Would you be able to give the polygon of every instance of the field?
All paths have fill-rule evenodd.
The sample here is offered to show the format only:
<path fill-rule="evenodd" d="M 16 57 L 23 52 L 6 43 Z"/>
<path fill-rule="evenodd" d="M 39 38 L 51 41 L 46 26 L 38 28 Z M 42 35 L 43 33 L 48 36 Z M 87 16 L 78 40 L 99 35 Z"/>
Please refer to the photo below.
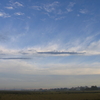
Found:
<path fill-rule="evenodd" d="M 0 91 L 0 100 L 100 100 L 100 92 L 39 92 L 25 91 Z"/>

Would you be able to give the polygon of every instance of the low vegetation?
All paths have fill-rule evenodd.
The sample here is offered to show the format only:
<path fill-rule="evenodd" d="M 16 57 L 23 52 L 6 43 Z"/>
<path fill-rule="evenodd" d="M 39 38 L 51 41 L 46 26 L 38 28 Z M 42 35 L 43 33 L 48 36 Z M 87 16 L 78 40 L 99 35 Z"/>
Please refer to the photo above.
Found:
<path fill-rule="evenodd" d="M 72 92 L 50 92 L 52 91 L 46 92 L 41 92 L 27 91 L 0 91 L 0 100 L 100 100 L 100 91 L 98 91 L 92 92 L 94 91 L 90 92 L 92 91 L 85 92 L 87 91 L 81 92 L 82 91 L 78 92 L 74 92 L 76 91 Z"/>

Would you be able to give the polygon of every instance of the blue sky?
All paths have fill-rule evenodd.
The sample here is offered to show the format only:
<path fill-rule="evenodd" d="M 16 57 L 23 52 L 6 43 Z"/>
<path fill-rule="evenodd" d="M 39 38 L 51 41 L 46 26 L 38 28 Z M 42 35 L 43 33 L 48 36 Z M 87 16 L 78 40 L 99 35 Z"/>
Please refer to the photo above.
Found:
<path fill-rule="evenodd" d="M 99 29 L 100 23 L 100 11 L 99 7 L 100 3 L 100 0 L 44 0 L 4 0 L 0 2 L 0 88 L 47 88 L 66 87 L 79 86 L 83 85 L 84 86 L 89 85 L 87 86 L 95 85 L 100 86 L 100 79 L 99 81 L 100 73 L 100 27 Z"/>

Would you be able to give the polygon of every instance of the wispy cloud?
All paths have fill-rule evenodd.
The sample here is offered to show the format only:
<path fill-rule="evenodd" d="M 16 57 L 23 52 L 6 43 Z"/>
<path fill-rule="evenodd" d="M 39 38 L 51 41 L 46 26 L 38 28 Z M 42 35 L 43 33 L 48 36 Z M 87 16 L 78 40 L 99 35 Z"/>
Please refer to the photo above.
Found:
<path fill-rule="evenodd" d="M 46 12 L 51 12 L 55 11 L 57 6 L 58 6 L 59 2 L 56 1 L 50 4 L 44 4 L 44 6 L 43 7 Z"/>
<path fill-rule="evenodd" d="M 66 9 L 64 12 L 61 8 L 60 2 L 56 1 L 55 1 L 51 3 L 46 3 L 39 5 L 35 5 L 31 7 L 33 9 L 39 11 L 43 11 L 44 15 L 45 14 L 50 18 L 57 20 L 61 20 L 65 18 L 65 15 L 63 14 L 66 14 Z M 72 6 L 74 6 L 74 3 L 70 3 L 69 7 L 68 5 L 68 10 L 70 8 L 71 10 Z"/>
<path fill-rule="evenodd" d="M 65 18 L 65 16 L 63 16 L 55 18 L 55 20 L 60 20 Z"/>
<path fill-rule="evenodd" d="M 0 65 L 0 72 L 7 73 L 9 73 L 14 74 L 12 73 L 21 74 L 29 74 L 34 75 L 32 74 L 37 75 L 89 75 L 96 74 L 100 74 L 100 68 L 99 70 L 100 63 L 95 63 L 87 64 L 83 63 L 85 64 L 81 63 L 83 64 L 72 63 L 64 64 L 48 64 L 42 65 L 34 64 L 34 65 L 31 63 L 23 61 L 14 60 L 6 61 L 8 60 L 3 60 Z"/>
<path fill-rule="evenodd" d="M 7 18 L 8 17 L 12 17 L 10 15 L 4 12 L 0 12 L 0 17 Z"/>
<path fill-rule="evenodd" d="M 21 3 L 20 2 L 12 2 L 11 0 L 9 5 L 9 7 L 7 7 L 8 9 L 12 9 L 12 8 L 14 9 L 14 8 L 18 8 L 18 7 L 24 7 L 24 5 Z M 10 7 L 10 8 L 9 8 Z"/>
<path fill-rule="evenodd" d="M 30 58 L 23 58 L 19 57 L 21 58 L 17 57 L 15 58 L 11 57 L 9 58 L 0 58 L 0 59 L 5 60 L 18 60 L 21 59 L 19 60 L 23 59 L 21 60 L 25 59 L 23 60 L 28 59 L 32 59 Z"/>
<path fill-rule="evenodd" d="M 91 36 L 89 37 L 88 37 L 82 40 L 83 39 L 79 40 L 76 40 L 75 42 L 75 39 L 73 43 L 73 41 L 69 43 L 66 44 L 66 47 L 61 46 L 61 44 L 57 45 L 59 44 L 50 43 L 44 46 L 31 47 L 29 48 L 17 50 L 9 49 L 1 47 L 0 48 L 0 55 L 2 55 L 0 59 L 10 59 L 8 60 L 13 59 L 31 59 L 35 56 L 65 56 L 76 55 L 80 56 L 79 55 L 83 56 L 81 55 L 100 55 L 100 40 L 96 41 L 93 41 L 95 37 L 96 36 Z"/>
<path fill-rule="evenodd" d="M 52 12 L 54 12 L 55 11 L 57 6 L 58 6 L 59 2 L 55 1 L 56 2 L 45 4 L 43 4 L 39 6 L 36 5 L 31 7 L 34 9 L 37 10 L 44 10 L 49 13 Z"/>
<path fill-rule="evenodd" d="M 37 10 L 41 10 L 42 8 L 42 6 L 32 6 L 33 9 Z"/>
<path fill-rule="evenodd" d="M 86 46 L 88 47 L 84 50 L 87 51 L 87 55 L 93 54 L 92 55 L 98 54 L 97 55 L 99 54 L 100 56 L 100 40 L 98 41 L 91 42 L 89 46 Z"/>
<path fill-rule="evenodd" d="M 89 11 L 86 9 L 80 9 L 79 13 L 80 12 L 81 14 L 85 14 Z"/>
<path fill-rule="evenodd" d="M 94 41 L 95 39 L 98 35 L 92 35 L 94 36 L 89 36 L 83 39 L 78 39 L 75 41 L 74 39 L 74 43 L 71 43 L 71 42 L 67 44 L 68 48 L 66 49 L 69 51 L 78 51 L 85 52 L 84 55 L 100 55 L 100 47 L 99 43 L 100 45 L 100 40 L 96 41 Z"/>
<path fill-rule="evenodd" d="M 9 60 L 4 60 L 1 62 L 0 69 L 1 69 L 0 72 L 4 72 L 11 73 L 11 70 L 13 70 L 12 73 L 18 73 L 16 74 L 21 73 L 23 74 L 24 73 L 29 73 L 29 71 L 34 69 L 34 66 L 24 61 L 20 61 L 22 62 L 15 60 L 11 59 L 13 60 L 11 60 L 7 61 Z M 2 67 L 3 66 L 5 67 Z M 29 68 L 28 69 L 28 67 L 29 67 Z M 15 72 L 15 70 L 16 70 L 16 71 Z"/>
<path fill-rule="evenodd" d="M 9 35 L 8 37 L 7 34 L 0 33 L 0 42 L 3 42 L 8 40 L 9 39 Z"/>
<path fill-rule="evenodd" d="M 23 4 L 19 3 L 20 2 L 15 2 L 14 5 L 17 6 L 23 7 Z"/>
<path fill-rule="evenodd" d="M 36 48 L 32 47 L 34 48 L 29 48 L 21 50 L 16 50 L 8 49 L 1 47 L 0 50 L 0 55 L 2 55 L 0 58 L 1 59 L 7 60 L 18 59 L 31 59 L 35 56 L 40 56 L 38 55 L 43 56 L 61 56 L 76 55 L 80 55 L 85 53 L 83 52 L 73 52 L 71 51 L 72 52 L 66 51 L 60 51 L 62 50 L 58 51 L 57 50 L 55 51 L 50 51 L 53 49 L 49 49 L 52 47 L 43 48 L 45 49 L 40 48 Z"/>
<path fill-rule="evenodd" d="M 81 14 L 77 14 L 78 18 L 80 15 Z"/>
<path fill-rule="evenodd" d="M 15 15 L 20 16 L 20 15 L 24 15 L 25 14 L 21 12 L 18 12 L 14 13 Z"/>
<path fill-rule="evenodd" d="M 4 7 L 7 9 L 15 9 L 12 7 Z"/>
<path fill-rule="evenodd" d="M 74 55 L 80 55 L 86 53 L 84 52 L 75 52 L 61 51 L 52 51 L 48 50 L 50 51 L 44 49 L 43 51 L 41 48 L 41 50 L 33 48 L 32 48 L 28 50 L 25 50 L 19 51 L 20 54 L 25 55 L 36 55 L 34 56 L 38 55 L 42 55 L 41 56 L 45 55 L 50 56 L 61 56 Z"/>
<path fill-rule="evenodd" d="M 72 12 L 73 11 L 72 7 L 73 8 L 75 4 L 74 2 L 70 2 L 66 9 L 68 13 L 69 12 Z"/>
<path fill-rule="evenodd" d="M 94 74 L 100 74 L 99 70 L 100 72 L 99 65 L 100 63 L 95 63 L 87 64 L 83 63 L 85 64 L 82 63 L 82 64 L 73 63 L 75 64 L 68 63 L 70 64 L 54 64 L 48 65 L 49 67 L 48 68 L 49 72 L 53 73 L 51 74 L 60 75 L 84 75 L 88 74 L 86 75 L 91 74 L 91 75 Z M 51 67 L 52 66 L 54 67 Z"/>

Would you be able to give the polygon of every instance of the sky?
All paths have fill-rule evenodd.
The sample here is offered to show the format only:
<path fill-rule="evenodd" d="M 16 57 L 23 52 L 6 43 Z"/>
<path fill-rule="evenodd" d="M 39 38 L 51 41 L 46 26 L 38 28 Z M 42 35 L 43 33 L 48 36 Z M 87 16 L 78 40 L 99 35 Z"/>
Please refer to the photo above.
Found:
<path fill-rule="evenodd" d="M 0 89 L 28 89 L 51 88 L 70 87 L 81 86 L 88 86 L 95 85 L 100 86 L 100 42 L 100 0 L 1 0 L 0 3 Z"/>

